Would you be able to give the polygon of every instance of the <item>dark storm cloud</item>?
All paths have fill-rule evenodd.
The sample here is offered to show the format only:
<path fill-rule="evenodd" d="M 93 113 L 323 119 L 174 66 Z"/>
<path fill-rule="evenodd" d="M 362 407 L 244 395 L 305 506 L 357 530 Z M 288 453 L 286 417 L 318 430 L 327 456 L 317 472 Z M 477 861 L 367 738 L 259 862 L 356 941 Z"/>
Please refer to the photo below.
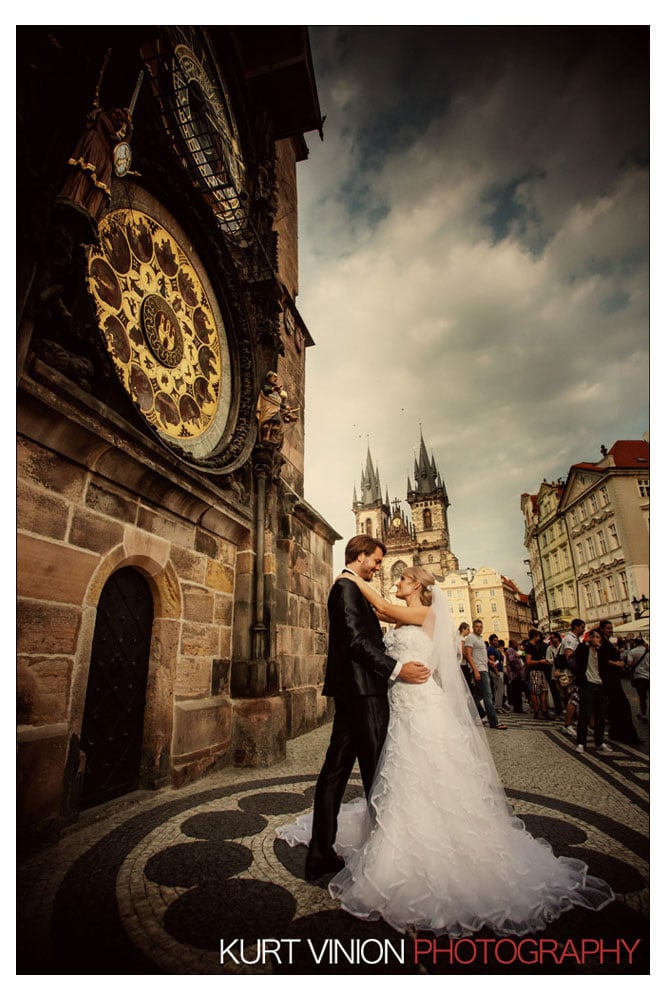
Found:
<path fill-rule="evenodd" d="M 596 459 L 600 443 L 641 435 L 647 427 L 648 275 L 648 31 L 641 28 L 527 28 L 370 27 L 310 29 L 321 107 L 327 117 L 324 143 L 311 142 L 311 160 L 300 168 L 301 308 L 317 344 L 308 357 L 308 496 L 344 535 L 353 531 L 350 498 L 368 440 L 391 495 L 403 495 L 420 425 L 450 488 L 453 548 L 464 565 L 490 564 L 513 576 L 523 569 L 519 493 L 535 491 L 541 479 L 565 475 L 572 462 Z M 493 481 L 493 494 L 479 488 L 478 477 L 461 474 L 470 463 Z"/>

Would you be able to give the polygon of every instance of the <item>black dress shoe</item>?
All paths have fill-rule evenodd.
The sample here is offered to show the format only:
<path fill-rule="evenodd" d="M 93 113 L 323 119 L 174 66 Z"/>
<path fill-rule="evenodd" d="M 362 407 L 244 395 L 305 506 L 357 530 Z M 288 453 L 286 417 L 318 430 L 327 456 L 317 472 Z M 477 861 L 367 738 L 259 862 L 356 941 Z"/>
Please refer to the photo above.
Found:
<path fill-rule="evenodd" d="M 307 857 L 305 865 L 305 879 L 310 882 L 317 881 L 327 875 L 332 876 L 345 867 L 344 859 L 334 854 L 323 860 L 315 860 Z"/>

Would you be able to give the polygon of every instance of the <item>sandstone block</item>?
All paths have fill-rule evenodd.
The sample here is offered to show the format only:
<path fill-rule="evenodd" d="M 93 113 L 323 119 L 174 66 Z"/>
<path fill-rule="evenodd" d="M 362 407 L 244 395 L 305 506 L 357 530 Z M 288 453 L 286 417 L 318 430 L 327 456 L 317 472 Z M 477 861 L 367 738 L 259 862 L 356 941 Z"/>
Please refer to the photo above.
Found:
<path fill-rule="evenodd" d="M 75 653 L 81 620 L 81 610 L 77 607 L 30 600 L 19 600 L 17 619 L 18 626 L 17 653 L 71 654 Z"/>
<path fill-rule="evenodd" d="M 175 756 L 181 756 L 229 742 L 231 735 L 232 703 L 225 695 L 215 697 L 184 702 L 177 702 L 175 706 L 173 747 Z"/>
<path fill-rule="evenodd" d="M 75 546 L 105 555 L 122 542 L 124 531 L 123 526 L 117 522 L 97 515 L 89 511 L 81 511 L 74 514 L 70 529 L 68 541 Z"/>
<path fill-rule="evenodd" d="M 185 656 L 220 656 L 220 629 L 216 626 L 196 623 L 184 622 L 181 634 L 181 645 L 180 652 Z"/>
<path fill-rule="evenodd" d="M 234 764 L 238 766 L 249 767 L 265 767 L 285 758 L 286 751 L 286 711 L 283 699 L 279 697 L 242 700 L 234 700 L 233 705 L 232 742 Z"/>
<path fill-rule="evenodd" d="M 206 568 L 206 585 L 217 591 L 225 593 L 233 593 L 234 587 L 234 573 L 231 568 L 220 563 L 209 559 Z"/>
<path fill-rule="evenodd" d="M 69 507 L 67 503 L 52 494 L 36 489 L 24 480 L 18 483 L 17 498 L 17 527 L 26 531 L 56 539 L 65 539 L 69 515 Z"/>
<path fill-rule="evenodd" d="M 18 589 L 21 596 L 51 600 L 61 603 L 81 604 L 92 575 L 99 562 L 97 555 L 93 555 L 64 545 L 20 533 L 18 539 Z"/>

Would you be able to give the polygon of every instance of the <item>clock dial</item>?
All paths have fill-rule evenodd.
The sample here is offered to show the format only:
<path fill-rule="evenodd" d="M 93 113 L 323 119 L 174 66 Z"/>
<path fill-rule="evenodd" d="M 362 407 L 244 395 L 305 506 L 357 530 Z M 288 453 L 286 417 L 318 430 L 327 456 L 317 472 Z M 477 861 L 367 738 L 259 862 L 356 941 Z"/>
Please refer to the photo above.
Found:
<path fill-rule="evenodd" d="M 246 215 L 241 196 L 245 188 L 245 168 L 241 153 L 240 140 L 229 97 L 223 81 L 217 78 L 215 83 L 203 63 L 187 44 L 179 44 L 174 47 L 173 72 L 175 114 L 190 157 L 204 185 L 204 191 L 222 229 L 233 234 L 244 226 Z"/>
<path fill-rule="evenodd" d="M 144 211 L 124 208 L 109 213 L 99 225 L 100 244 L 90 250 L 88 284 L 96 306 L 98 321 L 119 378 L 143 416 L 167 442 L 176 444 L 194 458 L 206 458 L 219 444 L 227 422 L 231 400 L 231 376 L 229 350 L 220 312 L 199 260 L 169 228 Z"/>

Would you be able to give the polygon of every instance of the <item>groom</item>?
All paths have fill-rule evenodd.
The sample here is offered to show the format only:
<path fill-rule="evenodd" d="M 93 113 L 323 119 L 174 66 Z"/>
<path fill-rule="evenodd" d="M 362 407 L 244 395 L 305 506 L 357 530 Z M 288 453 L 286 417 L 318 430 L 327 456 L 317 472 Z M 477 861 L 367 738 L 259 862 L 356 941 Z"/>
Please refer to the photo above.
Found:
<path fill-rule="evenodd" d="M 408 683 L 424 683 L 431 674 L 427 667 L 415 661 L 398 663 L 384 652 L 381 628 L 374 610 L 352 579 L 346 580 L 343 576 L 333 584 L 328 600 L 329 626 L 329 643 L 323 694 L 334 697 L 335 712 L 330 743 L 316 786 L 314 804 L 313 831 L 307 855 L 305 871 L 306 879 L 312 881 L 341 870 L 345 862 L 334 852 L 338 813 L 346 785 L 354 764 L 358 760 L 365 792 L 368 797 L 387 729 L 389 714 L 387 691 L 388 683 L 398 679 Z M 369 535 L 357 535 L 350 539 L 345 550 L 345 574 L 356 575 L 370 582 L 380 568 L 386 549 L 383 543 Z"/>

